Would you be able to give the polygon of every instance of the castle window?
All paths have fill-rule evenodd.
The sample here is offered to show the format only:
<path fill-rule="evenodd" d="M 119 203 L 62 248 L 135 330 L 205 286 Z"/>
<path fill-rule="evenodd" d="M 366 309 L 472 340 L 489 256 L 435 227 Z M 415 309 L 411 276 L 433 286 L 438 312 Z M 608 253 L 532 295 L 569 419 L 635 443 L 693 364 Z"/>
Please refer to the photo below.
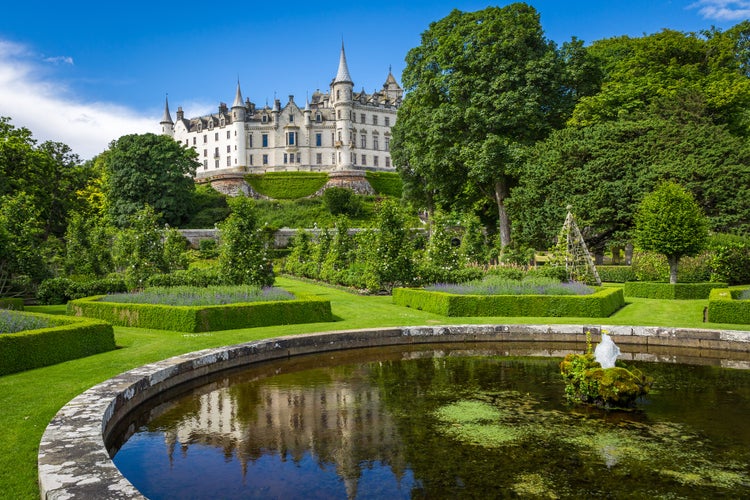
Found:
<path fill-rule="evenodd" d="M 389 151 L 390 145 L 390 139 L 391 138 L 387 137 L 385 139 L 385 150 L 388 151 Z"/>
<path fill-rule="evenodd" d="M 361 161 L 362 165 L 366 165 L 366 155 L 362 154 L 364 155 L 361 155 Z"/>
<path fill-rule="evenodd" d="M 218 141 L 219 139 L 219 134 L 217 131 L 215 134 L 215 141 Z"/>
<path fill-rule="evenodd" d="M 339 100 L 340 98 L 340 90 L 337 90 L 336 95 L 336 99 Z"/>
<path fill-rule="evenodd" d="M 188 147 L 189 147 L 189 139 L 186 139 L 186 143 L 185 146 Z"/>
<path fill-rule="evenodd" d="M 391 167 L 390 161 L 390 157 L 386 156 L 385 159 L 385 166 L 387 167 Z"/>
<path fill-rule="evenodd" d="M 268 165 L 268 155 L 266 154 L 265 153 L 262 157 L 263 166 L 264 165 Z"/>
<path fill-rule="evenodd" d="M 294 114 L 290 114 L 289 117 L 289 123 L 294 123 Z"/>
<path fill-rule="evenodd" d="M 219 149 L 217 146 L 215 149 L 214 157 L 217 158 L 219 157 Z"/>
<path fill-rule="evenodd" d="M 202 131 L 202 123 L 198 123 L 197 127 L 197 131 L 200 132 Z"/>
<path fill-rule="evenodd" d="M 363 112 L 361 115 L 361 120 L 360 120 L 362 124 L 366 123 L 366 116 Z"/>
<path fill-rule="evenodd" d="M 293 146 L 297 144 L 297 132 L 287 132 L 287 145 L 289 146 Z"/>
<path fill-rule="evenodd" d="M 385 126 L 389 127 L 390 125 L 390 117 L 386 117 L 384 118 Z"/>
<path fill-rule="evenodd" d="M 225 121 L 223 117 L 222 118 L 220 121 L 220 126 L 223 127 L 225 126 Z"/>
<path fill-rule="evenodd" d="M 353 165 L 355 165 L 357 164 L 356 159 L 357 159 L 356 154 L 351 153 L 351 160 Z"/>
<path fill-rule="evenodd" d="M 322 120 L 322 114 L 320 113 L 316 113 L 316 122 L 320 123 Z"/>
<path fill-rule="evenodd" d="M 335 164 L 336 162 L 336 153 L 331 153 L 332 163 L 330 164 Z"/>
<path fill-rule="evenodd" d="M 283 163 L 286 164 L 288 163 L 288 155 L 289 154 L 285 153 L 283 155 Z"/>
<path fill-rule="evenodd" d="M 249 155 L 249 165 L 253 165 L 253 155 L 251 155 L 253 154 Z"/>
<path fill-rule="evenodd" d="M 377 136 L 374 136 L 373 139 L 373 148 L 374 150 L 378 150 L 379 148 L 379 140 Z"/>
<path fill-rule="evenodd" d="M 315 140 L 315 144 L 317 147 L 321 147 L 322 145 L 322 133 L 316 133 Z"/>
<path fill-rule="evenodd" d="M 297 163 L 301 163 L 301 153 L 298 152 L 296 156 L 296 161 Z"/>
<path fill-rule="evenodd" d="M 373 165 L 376 167 L 380 166 L 379 165 L 379 158 L 378 156 L 374 156 L 373 159 Z"/>
<path fill-rule="evenodd" d="M 319 165 L 323 164 L 322 163 L 322 153 L 317 153 L 316 156 L 316 163 Z"/>
<path fill-rule="evenodd" d="M 338 110 L 337 113 L 337 118 L 340 119 L 341 119 L 341 110 Z"/>
<path fill-rule="evenodd" d="M 268 117 L 265 113 L 263 116 L 262 114 L 262 123 L 267 123 L 268 119 Z"/>
<path fill-rule="evenodd" d="M 231 157 L 229 156 L 226 157 L 226 162 L 228 167 L 231 166 Z"/>
<path fill-rule="evenodd" d="M 227 152 L 228 153 L 232 152 L 231 151 L 231 146 L 229 145 L 226 146 Z"/>
<path fill-rule="evenodd" d="M 203 142 L 204 144 L 207 143 L 207 136 L 205 133 L 203 136 Z"/>
<path fill-rule="evenodd" d="M 262 147 L 268 147 L 268 134 L 262 134 Z"/>
<path fill-rule="evenodd" d="M 207 160 L 204 160 L 203 163 L 203 167 L 205 171 L 208 167 L 208 163 Z"/>
<path fill-rule="evenodd" d="M 248 134 L 247 139 L 248 147 L 252 148 L 253 146 L 253 136 L 252 134 Z"/>
<path fill-rule="evenodd" d="M 196 137 L 193 137 L 193 145 L 196 145 Z"/>
<path fill-rule="evenodd" d="M 372 123 L 373 125 L 377 125 L 378 123 L 378 117 L 377 115 L 373 115 L 372 118 Z"/>
<path fill-rule="evenodd" d="M 367 136 L 364 134 L 362 134 L 361 137 L 361 148 L 364 149 L 367 147 Z"/>
<path fill-rule="evenodd" d="M 204 149 L 203 152 L 203 156 L 206 157 L 207 157 L 207 149 Z"/>
<path fill-rule="evenodd" d="M 219 159 L 216 159 L 215 162 L 215 168 L 218 169 L 220 165 L 219 164 Z"/>
<path fill-rule="evenodd" d="M 230 139 L 231 137 L 231 131 L 227 131 L 227 139 Z"/>

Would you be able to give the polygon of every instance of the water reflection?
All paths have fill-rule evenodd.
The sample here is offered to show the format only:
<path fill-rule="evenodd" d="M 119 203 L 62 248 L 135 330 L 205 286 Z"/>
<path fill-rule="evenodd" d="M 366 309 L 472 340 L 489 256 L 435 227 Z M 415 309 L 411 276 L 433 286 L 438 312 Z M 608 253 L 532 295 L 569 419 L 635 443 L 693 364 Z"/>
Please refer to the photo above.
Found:
<path fill-rule="evenodd" d="M 588 495 L 635 491 L 630 484 L 610 484 L 619 481 L 653 482 L 651 491 L 684 494 L 714 492 L 712 485 L 685 482 L 693 479 L 670 462 L 656 467 L 641 455 L 673 449 L 677 461 L 694 463 L 668 440 L 685 441 L 712 461 L 726 458 L 735 465 L 702 473 L 735 478 L 718 492 L 748 488 L 746 475 L 750 435 L 734 431 L 728 439 L 714 415 L 684 405 L 702 398 L 723 411 L 722 417 L 733 426 L 745 419 L 750 407 L 750 386 L 746 372 L 739 377 L 716 375 L 729 390 L 726 394 L 716 387 L 709 368 L 700 369 L 696 385 L 686 381 L 693 370 L 652 364 L 664 390 L 672 383 L 677 391 L 677 398 L 647 401 L 648 412 L 609 414 L 564 407 L 561 382 L 554 359 L 511 360 L 506 355 L 562 356 L 568 352 L 581 350 L 581 345 L 556 345 L 552 351 L 533 346 L 481 345 L 410 348 L 400 347 L 341 352 L 298 358 L 251 368 L 191 389 L 177 400 L 165 394 L 164 402 L 142 412 L 123 431 L 122 445 L 114 462 L 134 485 L 151 498 L 396 498 L 529 493 L 561 497 L 579 494 L 583 483 Z M 436 410 L 464 400 L 487 406 L 499 416 L 494 420 L 444 422 L 435 417 Z M 667 352 L 623 353 L 627 360 L 638 357 L 684 359 L 686 355 L 717 366 L 723 363 L 700 354 L 674 351 Z M 496 447 L 481 443 L 488 433 L 507 433 L 493 438 L 504 444 Z M 725 413 L 727 396 L 735 403 L 736 414 Z M 673 422 L 675 415 L 691 413 L 685 422 Z M 731 363 L 748 363 L 742 354 Z M 716 446 L 710 443 L 713 431 L 718 432 Z M 470 442 L 461 441 L 468 431 Z M 714 457 L 714 448 L 724 450 Z"/>

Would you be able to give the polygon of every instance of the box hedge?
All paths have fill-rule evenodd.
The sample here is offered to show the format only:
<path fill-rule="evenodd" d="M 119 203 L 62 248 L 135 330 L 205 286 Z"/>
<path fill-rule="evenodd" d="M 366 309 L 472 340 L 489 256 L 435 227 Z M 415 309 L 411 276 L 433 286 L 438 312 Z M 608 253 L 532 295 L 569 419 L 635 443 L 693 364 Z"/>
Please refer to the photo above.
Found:
<path fill-rule="evenodd" d="M 0 298 L 0 309 L 8 309 L 22 311 L 24 308 L 24 302 L 22 298 Z"/>
<path fill-rule="evenodd" d="M 25 312 L 21 314 L 42 317 L 52 325 L 50 327 L 13 333 L 0 334 L 0 376 L 17 372 L 50 365 L 115 349 L 115 339 L 112 325 L 99 320 L 76 318 Z"/>
<path fill-rule="evenodd" d="M 377 172 L 367 171 L 365 175 L 368 182 L 376 193 L 397 198 L 401 198 L 403 189 L 401 179 L 398 173 L 394 172 Z"/>
<path fill-rule="evenodd" d="M 602 288 L 589 295 L 462 295 L 416 289 L 398 288 L 393 291 L 393 300 L 395 304 L 453 317 L 499 316 L 606 317 L 624 306 L 624 298 L 621 288 Z"/>
<path fill-rule="evenodd" d="M 604 282 L 623 283 L 629 281 L 635 281 L 637 277 L 635 272 L 631 266 L 621 265 L 611 265 L 607 266 L 601 265 L 597 265 L 596 268 L 601 280 Z"/>
<path fill-rule="evenodd" d="M 708 321 L 712 323 L 743 324 L 750 324 L 750 300 L 739 300 L 740 296 L 748 287 L 737 289 L 719 288 L 712 290 L 709 297 L 708 314 Z"/>
<path fill-rule="evenodd" d="M 115 325 L 188 332 L 201 332 L 289 324 L 323 322 L 332 321 L 330 301 L 311 296 L 299 297 L 294 300 L 261 302 L 239 303 L 210 306 L 172 306 L 155 304 L 133 304 L 106 302 L 100 302 L 102 295 L 70 301 L 67 306 L 69 315 L 83 316 L 105 320 Z"/>
<path fill-rule="evenodd" d="M 328 180 L 328 175 L 325 173 L 313 172 L 270 172 L 263 174 L 249 174 L 244 177 L 249 185 L 258 193 L 273 199 L 295 199 L 302 198 L 313 195 L 325 185 Z"/>
<path fill-rule="evenodd" d="M 711 290 L 718 288 L 726 288 L 727 283 L 680 283 L 672 284 L 664 282 L 625 282 L 623 289 L 625 297 L 632 297 L 658 299 L 671 299 L 686 300 L 705 299 L 709 297 Z"/>

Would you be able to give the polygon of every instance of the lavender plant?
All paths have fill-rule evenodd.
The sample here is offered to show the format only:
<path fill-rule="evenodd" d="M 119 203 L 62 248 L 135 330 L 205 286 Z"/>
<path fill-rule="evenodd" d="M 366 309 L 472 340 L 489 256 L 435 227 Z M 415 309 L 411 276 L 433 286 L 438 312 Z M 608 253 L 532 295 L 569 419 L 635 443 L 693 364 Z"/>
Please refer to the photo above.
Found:
<path fill-rule="evenodd" d="M 9 333 L 15 333 L 26 330 L 32 330 L 50 327 L 54 325 L 51 322 L 42 318 L 15 311 L 7 310 L 0 310 L 0 334 Z"/>
<path fill-rule="evenodd" d="M 233 303 L 241 303 L 263 301 L 278 301 L 294 299 L 294 295 L 282 289 L 275 287 L 239 286 L 212 286 L 203 288 L 191 287 L 151 287 L 139 292 L 112 294 L 100 299 L 105 302 L 154 304 L 181 306 L 221 305 Z"/>
<path fill-rule="evenodd" d="M 750 289 L 745 289 L 739 296 L 739 300 L 750 300 Z"/>
<path fill-rule="evenodd" d="M 550 278 L 539 277 L 516 280 L 490 275 L 482 279 L 461 284 L 436 284 L 426 287 L 427 290 L 466 295 L 586 295 L 594 293 L 594 289 L 584 284 L 576 282 L 560 282 Z"/>

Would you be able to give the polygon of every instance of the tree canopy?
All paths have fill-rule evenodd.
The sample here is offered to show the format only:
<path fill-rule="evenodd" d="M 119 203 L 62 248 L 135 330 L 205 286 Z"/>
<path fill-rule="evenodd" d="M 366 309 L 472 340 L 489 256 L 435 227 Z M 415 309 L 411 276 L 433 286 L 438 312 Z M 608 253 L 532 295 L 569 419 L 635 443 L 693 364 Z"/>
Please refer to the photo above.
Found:
<path fill-rule="evenodd" d="M 452 11 L 448 16 L 434 23 L 422 34 L 420 46 L 408 51 L 403 78 L 406 95 L 393 131 L 392 153 L 403 179 L 406 196 L 429 209 L 465 206 L 478 198 L 492 199 L 496 205 L 502 244 L 510 243 L 510 225 L 505 208 L 505 201 L 519 173 L 523 149 L 563 123 L 565 112 L 571 109 L 571 101 L 579 96 L 571 88 L 571 81 L 583 85 L 585 72 L 564 71 L 564 60 L 554 44 L 544 37 L 537 11 L 524 3 L 515 3 L 502 8 L 491 7 L 475 12 Z M 587 62 L 580 43 L 574 43 L 566 53 L 567 61 L 580 65 Z"/>
<path fill-rule="evenodd" d="M 188 218 L 192 201 L 194 186 L 193 176 L 198 164 L 196 160 L 197 154 L 193 149 L 186 148 L 167 136 L 148 133 L 123 136 L 111 143 L 109 149 L 102 154 L 105 167 L 105 190 L 109 214 L 117 225 L 123 226 L 127 224 L 128 218 L 146 205 L 150 205 L 156 212 L 161 214 L 162 221 L 173 226 L 178 226 Z"/>

